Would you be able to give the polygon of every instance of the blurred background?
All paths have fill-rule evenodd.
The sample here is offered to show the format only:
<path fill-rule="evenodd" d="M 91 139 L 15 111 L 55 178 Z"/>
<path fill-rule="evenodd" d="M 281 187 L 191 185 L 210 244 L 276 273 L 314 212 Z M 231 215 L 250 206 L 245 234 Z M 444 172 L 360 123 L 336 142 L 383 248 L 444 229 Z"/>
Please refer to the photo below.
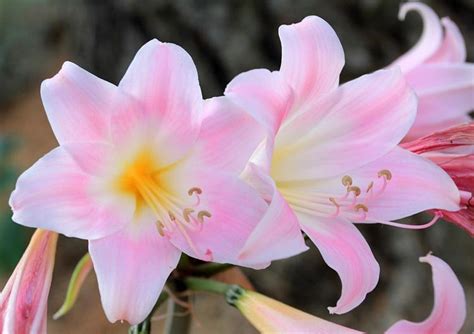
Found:
<path fill-rule="evenodd" d="M 397 21 L 399 0 L 309 0 L 230 0 L 226 1 L 196 0 L 141 0 L 96 1 L 92 0 L 0 0 L 0 282 L 2 286 L 24 250 L 32 231 L 12 224 L 7 201 L 17 176 L 45 153 L 57 145 L 46 118 L 39 95 L 39 85 L 42 80 L 55 74 L 65 60 L 70 60 L 98 76 L 117 84 L 140 45 L 153 38 L 182 45 L 191 55 L 197 66 L 204 96 L 209 97 L 221 94 L 226 84 L 238 73 L 255 68 L 279 69 L 280 47 L 277 32 L 278 25 L 298 22 L 307 15 L 320 15 L 333 26 L 342 41 L 346 55 L 346 64 L 342 76 L 343 82 L 385 66 L 412 46 L 421 33 L 421 19 L 415 14 L 410 14 L 404 23 Z M 313 248 L 301 256 L 276 262 L 268 269 L 261 271 L 243 270 L 258 291 L 323 318 L 372 333 L 381 332 L 401 317 L 418 322 L 426 317 L 432 309 L 433 297 L 430 266 L 418 263 L 418 257 L 432 251 L 450 264 L 460 279 L 468 299 L 468 319 L 464 327 L 464 333 L 471 333 L 474 328 L 474 244 L 469 236 L 454 226 L 441 221 L 429 230 L 418 232 L 377 225 L 360 227 L 381 265 L 381 278 L 378 286 L 357 310 L 342 316 L 330 316 L 325 307 L 335 305 L 340 293 L 340 283 L 336 274 L 324 264 L 317 250 Z M 128 326 L 108 323 L 100 305 L 95 275 L 90 275 L 73 311 L 62 319 L 49 322 L 49 333 L 126 333 Z M 193 333 L 252 333 L 256 332 L 236 310 L 229 307 L 217 296 L 195 296 Z M 62 303 L 70 275 L 76 263 L 87 250 L 85 241 L 61 238 L 60 242 L 49 307 L 51 315 Z M 469 61 L 474 57 L 474 1 L 470 0 L 426 1 L 442 16 L 449 16 L 458 24 L 468 44 Z M 164 322 L 158 317 L 153 323 L 157 333 Z M 422 216 L 414 218 L 426 222 L 430 217 Z"/>

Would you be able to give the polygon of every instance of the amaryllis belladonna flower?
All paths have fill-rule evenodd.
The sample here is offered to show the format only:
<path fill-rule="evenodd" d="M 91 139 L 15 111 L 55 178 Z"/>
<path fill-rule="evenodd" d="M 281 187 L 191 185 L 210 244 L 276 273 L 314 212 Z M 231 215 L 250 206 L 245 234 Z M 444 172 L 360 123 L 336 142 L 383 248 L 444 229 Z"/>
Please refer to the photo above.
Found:
<path fill-rule="evenodd" d="M 410 333 L 417 334 L 446 333 L 458 333 L 463 325 L 466 317 L 466 298 L 462 287 L 458 279 L 453 271 L 448 264 L 439 258 L 429 254 L 420 258 L 420 262 L 429 263 L 432 268 L 434 295 L 434 304 L 433 309 L 428 318 L 421 322 L 413 322 L 405 320 L 398 321 L 387 330 L 386 334 L 406 334 Z"/>
<path fill-rule="evenodd" d="M 47 305 L 55 259 L 56 247 L 58 235 L 53 232 L 38 229 L 34 233 L 29 245 L 0 295 L 0 333 L 7 333 L 26 334 L 31 333 L 46 333 L 47 323 Z"/>
<path fill-rule="evenodd" d="M 474 238 L 474 201 L 473 197 L 474 191 L 474 123 L 472 122 L 467 124 L 456 126 L 403 144 L 403 147 L 432 161 L 445 170 L 451 177 L 460 190 L 461 196 L 461 210 L 454 212 L 440 210 L 444 220 L 454 223 L 464 229 Z"/>
<path fill-rule="evenodd" d="M 225 92 L 225 98 L 245 109 L 254 116 L 267 131 L 267 136 L 259 138 L 260 142 L 243 175 L 270 204 L 274 219 L 260 223 L 258 230 L 247 242 L 240 256 L 242 260 L 258 252 L 265 263 L 272 254 L 266 251 L 269 246 L 282 240 L 302 238 L 293 226 L 299 223 L 301 228 L 317 246 L 327 264 L 337 272 L 342 282 L 342 294 L 336 306 L 328 309 L 333 313 L 345 313 L 360 304 L 377 283 L 379 275 L 379 266 L 363 236 L 352 223 L 379 223 L 410 228 L 423 228 L 431 225 L 412 226 L 390 222 L 432 208 L 459 210 L 459 191 L 447 174 L 433 163 L 397 146 L 412 125 L 416 112 L 416 97 L 405 81 L 399 70 L 383 70 L 367 75 L 338 87 L 339 75 L 344 63 L 343 49 L 333 29 L 320 17 L 307 17 L 301 23 L 280 27 L 279 31 L 282 47 L 282 62 L 279 74 L 264 70 L 254 70 L 237 76 L 228 86 Z M 270 102 L 282 95 L 280 80 L 287 82 L 294 91 L 294 100 L 289 109 L 280 109 L 281 113 L 271 113 L 257 106 L 255 100 L 264 97 Z M 227 105 L 223 104 L 221 113 L 228 111 Z"/>
<path fill-rule="evenodd" d="M 251 117 L 236 112 L 220 113 L 201 122 L 204 113 L 211 114 L 213 109 L 204 108 L 196 69 L 190 56 L 179 46 L 152 40 L 139 50 L 118 87 L 96 77 L 72 63 L 66 62 L 57 76 L 42 82 L 41 95 L 51 125 L 60 145 L 42 158 L 20 177 L 10 200 L 14 214 L 13 219 L 20 224 L 48 229 L 71 236 L 89 240 L 89 250 L 97 276 L 103 306 L 109 321 L 126 320 L 133 325 L 143 320 L 152 309 L 169 274 L 176 266 L 182 251 L 199 259 L 242 264 L 236 256 L 269 207 L 256 191 L 229 169 L 212 167 L 215 161 L 232 161 L 238 152 L 227 150 L 225 143 L 242 139 L 228 137 L 229 130 L 243 123 Z M 252 132 L 251 126 L 241 126 L 243 138 L 253 138 L 259 132 Z M 307 249 L 302 241 L 287 252 Z M 288 97 L 284 95 L 272 104 L 285 103 Z M 251 259 L 244 263 L 252 266 L 255 262 Z"/>
<path fill-rule="evenodd" d="M 470 120 L 468 113 L 474 109 L 474 64 L 466 62 L 466 47 L 460 31 L 456 24 L 446 17 L 440 19 L 432 9 L 423 3 L 415 2 L 407 2 L 400 7 L 399 18 L 403 20 L 408 12 L 415 11 L 419 13 L 423 20 L 424 28 L 422 36 L 414 47 L 394 62 L 391 67 L 400 67 L 409 84 L 415 91 L 419 99 L 418 111 L 415 122 L 405 138 L 411 140 Z"/>

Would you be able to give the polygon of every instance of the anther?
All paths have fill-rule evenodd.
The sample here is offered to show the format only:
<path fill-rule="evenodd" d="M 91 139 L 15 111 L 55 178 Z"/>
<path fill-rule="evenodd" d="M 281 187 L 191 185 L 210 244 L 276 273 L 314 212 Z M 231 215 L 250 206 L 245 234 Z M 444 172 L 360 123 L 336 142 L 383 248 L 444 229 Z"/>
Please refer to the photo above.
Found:
<path fill-rule="evenodd" d="M 342 184 L 347 187 L 351 186 L 353 182 L 351 177 L 347 175 L 345 175 L 342 179 Z"/>
<path fill-rule="evenodd" d="M 361 191 L 359 187 L 355 186 L 352 186 L 348 187 L 348 192 L 352 192 L 354 193 L 356 197 L 360 195 Z"/>
<path fill-rule="evenodd" d="M 171 221 L 175 221 L 176 219 L 175 215 L 171 212 L 168 212 L 169 216 Z"/>
<path fill-rule="evenodd" d="M 368 207 L 366 205 L 362 204 L 358 204 L 354 206 L 355 211 L 359 211 L 362 210 L 367 213 L 368 211 Z"/>
<path fill-rule="evenodd" d="M 198 187 L 193 187 L 188 190 L 188 195 L 191 196 L 195 193 L 199 195 L 202 194 L 202 189 Z"/>
<path fill-rule="evenodd" d="M 193 209 L 189 208 L 185 208 L 183 211 L 183 216 L 185 220 L 185 221 L 189 223 L 190 221 L 190 216 L 194 211 Z"/>
<path fill-rule="evenodd" d="M 163 232 L 164 227 L 163 223 L 161 221 L 157 221 L 158 233 L 159 231 L 160 236 L 164 237 L 165 235 L 164 230 Z"/>
<path fill-rule="evenodd" d="M 204 217 L 206 217 L 211 218 L 212 216 L 210 212 L 203 210 L 201 211 L 199 211 L 197 215 L 198 220 L 202 223 L 204 222 Z"/>
<path fill-rule="evenodd" d="M 388 170 L 385 169 L 378 172 L 378 177 L 382 177 L 382 176 L 387 180 L 391 180 L 392 178 L 392 173 Z"/>
<path fill-rule="evenodd" d="M 340 206 L 334 198 L 330 197 L 329 200 L 332 203 L 336 206 L 336 212 L 331 216 L 333 217 L 337 217 L 339 215 L 340 211 Z"/>
<path fill-rule="evenodd" d="M 374 185 L 374 183 L 375 182 L 371 181 L 368 186 L 366 192 L 369 193 L 372 189 Z"/>
<path fill-rule="evenodd" d="M 331 198 L 330 196 L 329 201 L 334 204 L 338 209 L 340 206 L 332 196 Z"/>

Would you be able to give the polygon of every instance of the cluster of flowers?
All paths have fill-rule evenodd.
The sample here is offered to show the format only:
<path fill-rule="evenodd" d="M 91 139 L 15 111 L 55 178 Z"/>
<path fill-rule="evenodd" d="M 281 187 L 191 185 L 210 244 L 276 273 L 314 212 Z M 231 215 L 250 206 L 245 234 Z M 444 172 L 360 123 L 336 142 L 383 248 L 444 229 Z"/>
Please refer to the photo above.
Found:
<path fill-rule="evenodd" d="M 203 101 L 194 62 L 180 46 L 152 40 L 139 50 L 118 86 L 104 81 L 67 61 L 57 75 L 43 82 L 41 92 L 44 107 L 59 145 L 20 176 L 10 200 L 14 222 L 39 229 L 0 297 L 0 325 L 5 333 L 41 332 L 46 330 L 46 301 L 49 290 L 58 233 L 88 240 L 90 257 L 97 276 L 103 307 L 109 321 L 125 320 L 134 325 L 144 320 L 153 308 L 170 273 L 175 269 L 182 252 L 197 259 L 261 269 L 270 265 L 271 261 L 297 255 L 307 249 L 302 232 L 317 246 L 327 264 L 337 272 L 342 282 L 341 297 L 330 313 L 343 314 L 357 307 L 377 285 L 380 268 L 368 245 L 354 224 L 382 224 L 411 229 L 429 228 L 441 217 L 474 233 L 472 195 L 474 188 L 474 126 L 467 113 L 474 108 L 474 65 L 466 63 L 465 44 L 456 25 L 447 18 L 440 19 L 427 5 L 410 1 L 400 8 L 401 20 L 411 10 L 421 14 L 425 32 L 412 49 L 386 68 L 339 85 L 339 76 L 344 64 L 344 51 L 335 32 L 325 20 L 311 15 L 298 23 L 279 27 L 282 55 L 280 71 L 257 69 L 240 74 L 228 84 L 223 95 Z M 436 306 L 428 319 L 421 323 L 399 321 L 388 332 L 455 332 L 461 328 L 466 314 L 464 291 L 449 265 L 429 254 L 420 260 L 432 265 Z M 317 318 L 250 291 L 238 290 L 230 300 L 262 331 L 354 331 Z M 432 212 L 435 219 L 421 226 L 391 222 L 424 211 Z"/>

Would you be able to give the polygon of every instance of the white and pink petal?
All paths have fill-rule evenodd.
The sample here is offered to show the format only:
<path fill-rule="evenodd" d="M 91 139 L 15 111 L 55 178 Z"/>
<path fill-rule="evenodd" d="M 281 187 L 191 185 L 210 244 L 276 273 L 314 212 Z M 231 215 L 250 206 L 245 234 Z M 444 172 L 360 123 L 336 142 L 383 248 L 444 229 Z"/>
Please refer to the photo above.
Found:
<path fill-rule="evenodd" d="M 354 225 L 348 221 L 342 218 L 325 218 L 309 215 L 296 211 L 298 217 L 303 230 L 314 243 L 321 253 L 324 260 L 331 268 L 335 270 L 341 279 L 342 287 L 341 295 L 335 307 L 328 307 L 330 313 L 341 314 L 349 312 L 363 302 L 367 294 L 373 290 L 377 284 L 379 277 L 380 268 L 369 246 L 362 235 Z"/>
<path fill-rule="evenodd" d="M 167 238 L 161 237 L 153 220 L 142 219 L 114 234 L 101 239 L 89 241 L 89 249 L 98 281 L 102 304 L 106 315 L 110 322 L 115 322 L 119 320 L 125 320 L 132 324 L 138 324 L 146 318 L 155 304 L 170 273 L 177 265 L 181 252 L 170 243 Z"/>
<path fill-rule="evenodd" d="M 153 128 L 158 138 L 172 148 L 164 158 L 171 163 L 177 160 L 187 153 L 196 139 L 200 129 L 203 104 L 202 96 L 199 84 L 197 71 L 192 59 L 186 51 L 175 44 L 158 42 L 158 40 L 151 40 L 142 47 L 137 53 L 121 81 L 119 87 L 139 101 L 143 108 L 144 116 L 149 126 Z"/>
<path fill-rule="evenodd" d="M 53 77 L 44 81 L 41 86 L 41 96 L 49 121 L 57 139 L 60 144 L 81 141 L 91 142 L 98 141 L 107 141 L 109 137 L 109 128 L 110 116 L 117 104 L 119 93 L 117 87 L 93 75 L 71 62 L 65 62 L 59 72 Z"/>
<path fill-rule="evenodd" d="M 268 209 L 265 214 L 250 235 L 239 255 L 239 259 L 241 263 L 255 267 L 259 265 L 263 268 L 269 265 L 271 261 L 285 258 L 296 255 L 307 250 L 308 248 L 305 243 L 301 233 L 297 218 L 293 211 L 277 189 L 273 180 L 259 167 L 250 163 L 244 174 L 244 179 L 256 189 L 259 189 L 261 196 L 268 202 Z"/>
<path fill-rule="evenodd" d="M 413 322 L 405 320 L 400 320 L 390 327 L 386 332 L 387 334 L 410 333 L 422 334 L 437 333 L 458 333 L 461 329 L 464 323 L 466 316 L 466 299 L 464 291 L 456 275 L 447 263 L 435 256 L 430 254 L 420 258 L 420 262 L 428 263 L 432 266 L 434 293 L 434 304 L 433 309 L 428 318 L 421 322 Z"/>
<path fill-rule="evenodd" d="M 134 204 L 117 197 L 113 197 L 106 193 L 94 188 L 95 179 L 81 168 L 74 159 L 65 149 L 58 147 L 47 154 L 21 175 L 17 181 L 16 188 L 11 195 L 10 202 L 13 212 L 13 220 L 22 225 L 50 230 L 70 236 L 86 239 L 96 239 L 114 233 L 130 222 L 133 216 Z"/>
<path fill-rule="evenodd" d="M 279 32 L 282 48 L 282 59 L 280 71 L 285 79 L 292 87 L 295 93 L 295 104 L 292 111 L 296 113 L 301 109 L 305 109 L 305 105 L 336 89 L 339 83 L 339 76 L 344 64 L 344 52 L 341 44 L 333 28 L 325 21 L 321 18 L 316 16 L 308 16 L 298 23 L 290 25 L 280 25 Z"/>
<path fill-rule="evenodd" d="M 400 20 L 404 20 L 408 12 L 415 11 L 419 13 L 423 21 L 423 31 L 421 36 L 416 44 L 410 50 L 393 62 L 390 66 L 393 67 L 397 66 L 400 67 L 403 73 L 407 73 L 423 63 L 436 53 L 442 44 L 443 38 L 443 30 L 438 15 L 426 4 L 419 2 L 408 2 L 400 5 L 399 18 Z"/>
<path fill-rule="evenodd" d="M 276 181 L 306 180 L 324 178 L 337 175 L 371 162 L 392 150 L 405 135 L 413 123 L 416 113 L 416 98 L 413 92 L 408 86 L 399 70 L 382 70 L 359 78 L 343 85 L 316 104 L 313 109 L 299 115 L 283 125 L 276 139 L 272 165 L 272 175 Z M 321 110 L 326 114 L 321 118 Z"/>

